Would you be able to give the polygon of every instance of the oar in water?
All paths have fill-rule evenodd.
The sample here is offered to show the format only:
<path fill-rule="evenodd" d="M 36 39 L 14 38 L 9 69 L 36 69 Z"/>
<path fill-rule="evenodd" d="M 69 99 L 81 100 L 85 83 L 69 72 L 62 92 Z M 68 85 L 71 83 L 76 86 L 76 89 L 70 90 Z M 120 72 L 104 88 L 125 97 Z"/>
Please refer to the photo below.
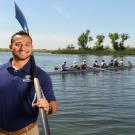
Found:
<path fill-rule="evenodd" d="M 35 60 L 33 55 L 31 56 L 32 68 L 32 73 L 34 81 L 35 91 L 37 96 L 37 100 L 41 99 L 42 97 L 43 99 L 41 92 L 42 94 L 41 89 L 41 88 L 39 80 L 37 77 L 36 70 Z M 18 6 L 15 2 L 14 0 L 15 8 L 15 16 L 16 18 L 19 22 L 21 26 L 25 32 L 29 33 L 29 31 L 26 19 L 25 18 L 25 17 L 22 12 Z M 44 135 L 50 135 L 50 130 L 48 122 L 46 112 L 42 109 L 44 108 L 40 108 L 39 110 L 41 117 L 42 124 L 44 132 Z"/>
<path fill-rule="evenodd" d="M 112 70 L 106 69 L 108 68 L 95 67 L 89 67 L 90 69 L 95 70 L 96 73 L 97 71 L 100 72 L 105 72 L 114 73 L 118 73 L 120 72 L 116 72 Z"/>
<path fill-rule="evenodd" d="M 100 68 L 100 72 L 101 71 L 105 72 L 103 71 L 111 73 L 114 72 L 110 70 L 105 68 Z"/>

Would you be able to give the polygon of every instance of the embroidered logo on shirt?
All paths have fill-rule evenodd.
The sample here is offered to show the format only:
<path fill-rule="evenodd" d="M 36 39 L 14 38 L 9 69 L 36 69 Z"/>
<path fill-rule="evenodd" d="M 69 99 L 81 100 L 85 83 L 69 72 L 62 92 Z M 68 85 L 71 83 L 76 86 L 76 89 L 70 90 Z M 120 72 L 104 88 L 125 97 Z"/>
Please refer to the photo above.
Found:
<path fill-rule="evenodd" d="M 31 75 L 25 75 L 24 79 L 23 77 L 23 82 L 32 82 L 31 77 Z"/>

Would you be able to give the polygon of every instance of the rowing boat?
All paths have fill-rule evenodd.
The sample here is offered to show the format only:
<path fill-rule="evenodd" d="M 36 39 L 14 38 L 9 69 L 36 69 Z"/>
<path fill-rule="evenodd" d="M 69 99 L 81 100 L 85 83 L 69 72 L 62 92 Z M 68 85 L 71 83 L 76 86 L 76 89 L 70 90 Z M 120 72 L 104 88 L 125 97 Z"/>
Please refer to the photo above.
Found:
<path fill-rule="evenodd" d="M 49 75 L 62 74 L 66 74 L 77 73 L 81 73 L 94 72 L 94 73 L 101 72 L 116 72 L 120 70 L 132 69 L 131 68 L 133 67 L 127 66 L 119 66 L 117 67 L 109 67 L 105 68 L 95 67 L 89 67 L 86 69 L 68 69 L 65 71 L 56 70 L 51 72 L 48 72 Z"/>
<path fill-rule="evenodd" d="M 81 73 L 88 72 L 92 72 L 92 68 L 89 68 L 85 69 L 69 69 L 65 71 L 61 71 L 57 70 L 52 72 L 49 72 L 47 73 L 51 75 L 56 74 L 64 74 L 77 73 Z"/>

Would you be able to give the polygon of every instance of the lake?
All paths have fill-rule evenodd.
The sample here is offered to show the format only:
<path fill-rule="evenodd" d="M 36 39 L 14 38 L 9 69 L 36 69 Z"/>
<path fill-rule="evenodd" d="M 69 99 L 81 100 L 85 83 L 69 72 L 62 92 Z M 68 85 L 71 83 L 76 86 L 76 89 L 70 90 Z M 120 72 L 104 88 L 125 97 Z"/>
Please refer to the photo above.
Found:
<path fill-rule="evenodd" d="M 58 101 L 59 109 L 57 113 L 53 115 L 48 117 L 50 127 L 52 135 L 135 135 L 135 74 L 135 68 L 130 69 L 132 70 L 127 70 L 115 72 L 109 73 L 111 72 L 100 73 L 96 74 L 92 73 L 86 73 L 59 75 L 60 74 L 54 75 L 50 75 L 53 83 L 54 91 Z M 95 60 L 101 61 L 103 58 L 107 61 L 116 58 L 119 60 L 123 58 L 126 63 L 129 59 L 135 66 L 135 56 L 116 57 L 110 56 L 105 56 L 83 55 L 71 55 L 53 54 L 39 53 L 35 53 L 36 64 L 48 72 L 53 70 L 55 66 L 59 65 L 66 60 L 68 65 L 70 66 L 74 60 L 79 62 L 85 59 L 90 66 Z M 0 52 L 0 64 L 1 64 L 7 61 L 12 54 L 5 52 Z"/>

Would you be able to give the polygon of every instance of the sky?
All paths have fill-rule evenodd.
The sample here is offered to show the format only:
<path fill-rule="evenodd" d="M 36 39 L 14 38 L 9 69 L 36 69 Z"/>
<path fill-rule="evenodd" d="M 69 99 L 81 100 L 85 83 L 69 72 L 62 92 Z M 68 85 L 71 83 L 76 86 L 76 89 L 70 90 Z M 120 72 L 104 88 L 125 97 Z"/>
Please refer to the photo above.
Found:
<path fill-rule="evenodd" d="M 67 45 L 72 44 L 77 48 L 77 39 L 80 35 L 80 34 L 84 32 L 88 29 L 90 30 L 90 34 L 94 39 L 90 46 L 96 42 L 96 37 L 99 33 L 105 35 L 104 45 L 112 46 L 110 40 L 107 35 L 111 32 L 111 33 L 116 32 L 120 34 L 124 33 L 128 33 L 130 37 L 125 43 L 125 44 L 130 46 L 135 47 L 135 28 L 134 30 L 135 24 L 135 0 L 16 0 L 16 2 L 22 11 L 27 21 L 30 33 L 33 39 L 33 44 L 35 49 L 51 49 L 66 48 Z M 21 26 L 15 17 L 14 0 L 1 0 L 0 9 L 0 48 L 8 48 L 10 41 L 10 37 L 16 32 L 22 30 Z"/>

